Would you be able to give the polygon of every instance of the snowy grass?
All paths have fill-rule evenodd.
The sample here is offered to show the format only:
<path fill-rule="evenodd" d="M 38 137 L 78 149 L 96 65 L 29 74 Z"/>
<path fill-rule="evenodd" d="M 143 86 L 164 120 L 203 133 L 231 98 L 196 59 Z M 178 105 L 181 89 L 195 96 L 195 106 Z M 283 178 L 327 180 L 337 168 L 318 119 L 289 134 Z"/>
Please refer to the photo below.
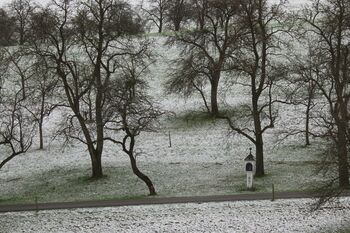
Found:
<path fill-rule="evenodd" d="M 245 174 L 243 170 L 243 160 L 248 153 L 250 145 L 247 140 L 237 135 L 230 135 L 227 126 L 224 121 L 216 121 L 201 113 L 193 112 L 185 112 L 163 121 L 164 128 L 160 133 L 142 134 L 139 142 L 138 151 L 142 150 L 144 154 L 138 158 L 140 169 L 148 175 L 154 182 L 159 196 L 180 196 L 230 194 L 245 192 Z M 107 143 L 103 160 L 106 177 L 101 180 L 92 182 L 88 179 L 90 174 L 90 163 L 87 151 L 83 146 L 78 144 L 62 149 L 58 143 L 54 142 L 43 151 L 34 150 L 18 157 L 2 169 L 0 180 L 1 184 L 0 199 L 2 203 L 34 202 L 35 198 L 40 202 L 132 198 L 147 195 L 147 190 L 144 184 L 132 174 L 127 157 L 121 153 L 119 148 Z M 316 143 L 309 147 L 303 147 L 301 142 L 290 140 L 280 145 L 266 142 L 266 176 L 255 180 L 256 192 L 270 192 L 271 185 L 275 184 L 276 191 L 309 190 L 324 178 L 314 174 L 320 161 L 320 149 L 322 145 Z M 270 142 L 274 142 L 276 136 L 272 133 L 267 136 Z M 169 148 L 168 131 L 171 135 L 172 147 Z M 58 118 L 53 116 L 53 120 Z"/>
<path fill-rule="evenodd" d="M 343 233 L 350 232 L 350 198 L 341 198 L 339 205 L 328 205 L 315 212 L 309 212 L 309 207 L 313 203 L 311 199 L 289 200 L 213 203 L 201 204 L 187 204 L 88 209 L 64 210 L 0 214 L 0 232 L 8 233 L 17 232 L 161 232 L 305 232 Z M 177 115 L 162 120 L 162 129 L 159 133 L 142 134 L 137 149 L 145 153 L 138 158 L 140 169 L 154 181 L 159 197 L 245 193 L 245 174 L 243 170 L 243 160 L 252 146 L 248 141 L 237 135 L 231 135 L 224 121 L 215 121 L 202 113 L 201 100 L 197 95 L 185 101 L 174 95 L 165 95 L 162 85 L 167 79 L 167 73 L 171 58 L 178 56 L 178 49 L 162 46 L 166 38 L 156 35 L 156 46 L 161 62 L 152 67 L 151 94 L 166 110 L 173 112 Z M 10 162 L 0 172 L 0 204 L 9 203 L 33 203 L 36 198 L 39 202 L 136 198 L 147 196 L 146 186 L 132 174 L 127 157 L 121 153 L 120 149 L 110 144 L 106 145 L 103 160 L 105 178 L 95 181 L 89 180 L 90 172 L 90 160 L 85 147 L 77 143 L 63 149 L 58 141 L 51 142 L 49 138 L 62 117 L 61 112 L 56 111 L 46 124 L 46 150 L 40 151 L 34 149 Z M 312 146 L 304 148 L 302 136 L 294 136 L 282 142 L 277 141 L 285 126 L 296 128 L 302 127 L 300 118 L 303 109 L 285 107 L 281 107 L 277 127 L 265 135 L 265 163 L 267 176 L 255 180 L 256 192 L 269 192 L 273 183 L 277 191 L 311 190 L 326 178 L 316 173 L 321 162 L 324 143 L 319 141 L 312 141 Z M 242 105 L 248 102 L 246 89 L 240 87 L 227 91 L 229 99 L 221 99 L 221 105 L 229 109 L 241 109 Z M 291 8 L 298 8 L 305 0 L 290 0 Z M 170 131 L 173 147 L 169 147 L 168 135 Z M 7 155 L 1 150 L 0 159 Z"/>
<path fill-rule="evenodd" d="M 172 64 L 170 60 L 180 55 L 178 48 L 164 46 L 165 37 L 155 37 L 155 46 L 159 62 L 151 67 L 150 82 L 150 93 L 163 109 L 175 113 L 161 120 L 163 126 L 159 132 L 141 134 L 137 141 L 137 151 L 143 154 L 137 158 L 141 170 L 153 180 L 159 196 L 187 196 L 229 194 L 245 192 L 245 175 L 243 161 L 249 152 L 249 147 L 254 147 L 248 140 L 238 135 L 231 134 L 225 121 L 212 119 L 203 113 L 203 104 L 200 96 L 196 95 L 188 99 L 183 99 L 178 96 L 165 94 L 163 85 L 169 77 L 168 71 Z M 45 124 L 46 134 L 46 149 L 42 151 L 33 149 L 26 154 L 18 156 L 4 167 L 0 172 L 0 203 L 23 203 L 34 202 L 35 198 L 40 202 L 134 198 L 148 195 L 146 186 L 132 174 L 128 158 L 114 145 L 106 143 L 102 160 L 106 178 L 93 182 L 89 180 L 91 166 L 89 156 L 84 146 L 78 143 L 62 149 L 60 142 L 49 140 L 64 115 L 62 111 L 56 111 Z M 303 109 L 280 105 L 278 121 L 275 128 L 267 132 L 264 138 L 266 176 L 255 180 L 256 192 L 270 192 L 271 185 L 274 184 L 276 191 L 310 190 L 325 179 L 316 172 L 322 158 L 323 142 L 314 141 L 312 146 L 304 148 L 302 135 L 293 137 L 279 143 L 280 133 L 287 127 L 302 127 L 301 120 Z M 240 86 L 226 87 L 223 82 L 221 87 L 224 91 L 220 97 L 220 108 L 235 112 L 241 112 L 244 104 L 249 103 L 247 88 Z M 169 147 L 169 131 L 171 136 L 172 147 Z M 7 155 L 1 150 L 0 159 Z"/>
<path fill-rule="evenodd" d="M 312 232 L 346 232 L 350 224 L 350 211 L 349 198 L 344 198 L 338 203 L 330 204 L 315 212 L 310 212 L 309 206 L 313 203 L 311 199 L 266 201 L 225 202 L 219 203 L 189 204 L 156 205 L 144 206 L 131 206 L 127 207 L 62 210 L 0 214 L 0 232 L 10 233 L 15 232 L 64 232 L 68 233 L 73 232 L 170 232 L 251 232 L 259 233 L 266 232 L 301 232 L 305 233 Z"/>
<path fill-rule="evenodd" d="M 180 117 L 167 121 L 165 132 L 141 135 L 139 150 L 145 151 L 145 155 L 138 158 L 140 169 L 148 175 L 154 182 L 159 196 L 187 196 L 229 194 L 246 192 L 245 187 L 245 175 L 242 161 L 248 152 L 247 142 L 239 136 L 229 137 L 225 122 L 204 118 L 199 121 Z M 103 159 L 106 178 L 96 181 L 89 180 L 90 168 L 89 158 L 85 148 L 80 145 L 73 146 L 62 151 L 57 146 L 53 146 L 45 151 L 32 151 L 17 158 L 2 170 L 0 178 L 1 186 L 0 195 L 1 203 L 31 203 L 37 198 L 39 202 L 89 200 L 135 198 L 147 195 L 147 190 L 144 184 L 132 174 L 127 157 L 119 152 L 113 145 L 107 144 Z M 274 147 L 267 145 L 266 156 L 266 176 L 255 180 L 256 192 L 270 192 L 271 185 L 275 184 L 276 191 L 310 190 L 314 185 L 323 180 L 320 176 L 314 174 L 319 160 L 318 152 L 320 145 L 316 144 L 310 147 L 303 147 L 292 144 Z M 167 130 L 171 131 L 172 147 L 169 148 Z"/>

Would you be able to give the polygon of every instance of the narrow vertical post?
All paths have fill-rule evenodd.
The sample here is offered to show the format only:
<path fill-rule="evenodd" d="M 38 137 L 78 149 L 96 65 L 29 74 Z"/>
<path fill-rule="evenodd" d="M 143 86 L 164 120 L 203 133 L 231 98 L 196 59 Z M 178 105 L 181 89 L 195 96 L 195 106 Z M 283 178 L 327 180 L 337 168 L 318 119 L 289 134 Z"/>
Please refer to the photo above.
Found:
<path fill-rule="evenodd" d="M 172 147 L 171 137 L 170 130 L 168 133 L 169 143 L 169 147 Z"/>
<path fill-rule="evenodd" d="M 270 201 L 274 201 L 275 199 L 275 191 L 274 184 L 272 184 L 272 200 Z"/>

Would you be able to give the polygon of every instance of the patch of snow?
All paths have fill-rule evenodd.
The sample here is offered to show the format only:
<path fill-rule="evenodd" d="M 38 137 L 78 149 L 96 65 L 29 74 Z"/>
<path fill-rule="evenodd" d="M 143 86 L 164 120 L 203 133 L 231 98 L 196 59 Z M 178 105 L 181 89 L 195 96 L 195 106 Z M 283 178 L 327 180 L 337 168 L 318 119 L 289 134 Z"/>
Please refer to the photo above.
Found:
<path fill-rule="evenodd" d="M 45 211 L 0 214 L 0 231 L 8 233 L 23 232 L 33 232 L 37 233 L 74 232 L 98 232 L 102 233 L 117 232 L 232 232 L 240 233 L 251 232 L 259 233 L 272 232 L 286 233 L 291 232 L 333 232 L 350 226 L 350 198 L 344 198 L 337 204 L 329 205 L 318 211 L 310 212 L 309 208 L 312 203 L 310 199 L 266 201 L 225 202 L 219 203 L 158 205 L 109 208 L 101 208 Z"/>
<path fill-rule="evenodd" d="M 173 112 L 177 116 L 162 119 L 162 127 L 160 131 L 155 133 L 143 133 L 137 139 L 137 151 L 143 154 L 137 158 L 141 170 L 153 180 L 158 193 L 162 196 L 177 196 L 231 194 L 244 191 L 245 175 L 243 168 L 243 160 L 249 152 L 249 147 L 255 147 L 248 140 L 241 136 L 230 134 L 227 124 L 223 121 L 214 121 L 208 118 L 198 119 L 192 118 L 203 115 L 202 101 L 200 96 L 196 95 L 186 100 L 178 96 L 165 94 L 163 84 L 168 78 L 168 68 L 172 65 L 170 61 L 179 55 L 179 50 L 175 47 L 168 47 L 164 45 L 166 37 L 155 37 L 155 48 L 158 53 L 158 62 L 152 66 L 149 79 L 150 94 L 164 109 Z M 89 182 L 86 178 L 90 175 L 91 163 L 85 145 L 75 143 L 63 148 L 60 140 L 49 141 L 64 116 L 63 109 L 57 109 L 45 123 L 44 128 L 46 139 L 45 150 L 39 151 L 34 148 L 26 154 L 18 156 L 1 169 L 0 176 L 0 201 L 9 202 L 32 202 L 36 196 L 40 202 L 91 199 L 118 198 L 143 195 L 147 195 L 147 188 L 131 171 L 129 158 L 117 146 L 106 142 L 102 159 L 107 178 L 98 182 Z M 303 127 L 301 121 L 304 109 L 287 106 L 280 106 L 278 121 L 275 128 L 267 132 L 264 138 L 266 171 L 269 175 L 264 178 L 255 181 L 258 192 L 269 192 L 272 182 L 278 191 L 309 189 L 318 182 L 323 180 L 321 175 L 314 173 L 317 169 L 317 163 L 321 160 L 320 151 L 320 143 L 315 142 L 312 146 L 304 148 L 302 135 L 291 138 L 282 143 L 277 143 L 280 133 L 288 125 L 292 127 Z M 225 96 L 221 96 L 220 106 L 238 111 L 242 105 L 249 102 L 246 88 L 236 85 L 226 90 Z M 171 136 L 172 147 L 169 147 L 169 131 Z M 0 153 L 1 160 L 7 153 Z"/>

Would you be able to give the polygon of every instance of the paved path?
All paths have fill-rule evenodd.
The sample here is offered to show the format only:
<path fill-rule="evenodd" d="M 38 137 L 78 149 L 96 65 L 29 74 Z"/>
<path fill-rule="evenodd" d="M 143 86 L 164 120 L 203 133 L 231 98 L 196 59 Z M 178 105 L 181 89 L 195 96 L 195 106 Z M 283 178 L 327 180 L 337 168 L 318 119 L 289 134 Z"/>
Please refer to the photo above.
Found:
<path fill-rule="evenodd" d="M 112 207 L 122 206 L 145 205 L 171 204 L 188 203 L 196 203 L 217 202 L 238 201 L 261 200 L 272 200 L 272 193 L 255 193 L 253 194 L 243 194 L 229 195 L 207 196 L 185 197 L 150 197 L 139 199 L 117 200 L 88 201 L 68 202 L 47 203 L 29 204 L 20 204 L 0 205 L 0 212 L 34 211 L 41 210 L 67 209 L 80 208 Z M 283 199 L 306 198 L 311 198 L 313 197 L 309 194 L 301 192 L 280 192 L 275 194 L 275 199 Z M 345 193 L 344 196 L 350 196 L 350 193 Z"/>

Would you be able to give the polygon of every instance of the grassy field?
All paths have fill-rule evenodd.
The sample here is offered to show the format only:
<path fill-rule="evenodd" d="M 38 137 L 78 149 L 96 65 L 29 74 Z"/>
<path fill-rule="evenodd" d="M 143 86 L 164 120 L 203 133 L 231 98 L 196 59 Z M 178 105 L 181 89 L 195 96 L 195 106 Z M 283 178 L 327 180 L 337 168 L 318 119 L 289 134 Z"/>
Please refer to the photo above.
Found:
<path fill-rule="evenodd" d="M 243 169 L 243 160 L 248 152 L 247 142 L 239 136 L 229 136 L 224 122 L 180 122 L 178 118 L 169 123 L 166 131 L 158 133 L 142 135 L 140 149 L 146 153 L 139 158 L 140 167 L 154 182 L 159 196 L 183 196 L 229 194 L 248 192 L 245 188 L 245 173 Z M 95 181 L 89 180 L 90 172 L 89 156 L 82 145 L 73 146 L 62 151 L 57 145 L 42 151 L 32 151 L 17 158 L 3 169 L 0 181 L 2 187 L 0 191 L 1 203 L 24 203 L 33 202 L 36 198 L 39 202 L 135 198 L 147 195 L 147 190 L 144 184 L 132 174 L 127 158 L 114 146 L 107 144 L 106 151 L 103 159 L 105 178 Z M 315 173 L 320 163 L 320 144 L 316 143 L 308 148 L 301 145 L 288 144 L 267 146 L 266 153 L 266 176 L 255 180 L 256 192 L 270 192 L 272 183 L 277 191 L 283 191 L 310 190 L 324 179 Z M 169 148 L 167 130 L 170 130 L 172 139 L 172 148 Z"/>
<path fill-rule="evenodd" d="M 138 158 L 139 168 L 154 181 L 158 196 L 184 196 L 230 194 L 248 192 L 245 187 L 244 159 L 253 145 L 242 136 L 231 134 L 224 120 L 215 120 L 204 114 L 200 96 L 194 96 L 189 99 L 183 99 L 178 96 L 165 94 L 163 84 L 168 78 L 167 71 L 172 59 L 178 55 L 178 49 L 164 46 L 165 37 L 155 37 L 155 47 L 159 55 L 159 62 L 152 67 L 149 81 L 150 93 L 162 108 L 174 114 L 161 120 L 161 130 L 156 133 L 141 134 L 137 141 L 137 151 L 143 154 Z M 58 109 L 45 124 L 46 134 L 46 149 L 41 151 L 34 149 L 14 159 L 0 171 L 0 203 L 18 203 L 62 201 L 137 198 L 148 194 L 146 186 L 132 174 L 128 159 L 118 147 L 107 143 L 104 151 L 103 162 L 105 178 L 95 181 L 89 179 L 91 166 L 88 154 L 85 147 L 78 143 L 62 148 L 60 141 L 50 141 L 50 138 L 63 116 L 62 111 Z M 321 162 L 324 143 L 320 141 L 312 141 L 312 145 L 308 147 L 303 146 L 303 136 L 299 135 L 280 141 L 281 132 L 288 128 L 302 127 L 302 115 L 304 109 L 280 105 L 279 110 L 279 117 L 275 128 L 267 132 L 264 138 L 266 176 L 255 180 L 256 192 L 270 192 L 272 183 L 277 191 L 311 190 L 325 179 L 316 172 Z M 244 108 L 244 104 L 249 102 L 248 89 L 238 85 L 228 87 L 221 85 L 220 107 L 229 111 L 240 113 Z M 170 133 L 172 146 L 169 148 L 169 134 Z M 0 158 L 6 155 L 6 151 L 2 151 Z"/>

